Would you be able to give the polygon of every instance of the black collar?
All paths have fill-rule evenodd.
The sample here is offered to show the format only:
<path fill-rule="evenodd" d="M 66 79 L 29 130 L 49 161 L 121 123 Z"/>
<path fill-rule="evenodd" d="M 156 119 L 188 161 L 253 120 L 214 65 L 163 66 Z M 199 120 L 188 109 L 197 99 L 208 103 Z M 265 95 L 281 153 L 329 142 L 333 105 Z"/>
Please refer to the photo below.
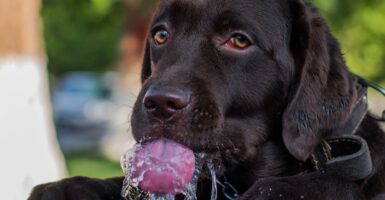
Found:
<path fill-rule="evenodd" d="M 367 83 L 364 79 L 360 78 L 359 77 L 356 85 L 357 93 L 357 99 L 354 107 L 347 122 L 335 131 L 334 130 L 333 135 L 339 135 L 337 136 L 344 135 L 354 135 L 361 124 L 363 119 L 367 115 L 368 111 L 367 94 Z"/>
<path fill-rule="evenodd" d="M 323 173 L 328 172 L 335 173 L 349 180 L 355 181 L 359 181 L 367 179 L 371 173 L 372 169 L 372 162 L 368 146 L 365 140 L 359 136 L 355 135 L 357 130 L 366 116 L 378 121 L 385 121 L 385 110 L 382 116 L 376 116 L 368 111 L 367 94 L 367 89 L 372 88 L 385 96 L 385 90 L 379 86 L 365 80 L 360 77 L 356 76 L 358 80 L 357 83 L 357 101 L 347 122 L 334 132 L 333 137 L 323 140 L 310 157 L 309 161 L 314 171 L 317 171 Z"/>

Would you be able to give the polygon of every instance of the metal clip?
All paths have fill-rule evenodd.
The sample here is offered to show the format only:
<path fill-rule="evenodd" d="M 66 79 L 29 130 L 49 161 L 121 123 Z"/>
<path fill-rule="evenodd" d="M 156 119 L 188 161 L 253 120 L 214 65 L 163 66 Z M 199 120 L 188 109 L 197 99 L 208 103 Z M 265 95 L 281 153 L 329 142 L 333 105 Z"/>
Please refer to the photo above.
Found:
<path fill-rule="evenodd" d="M 228 182 L 227 181 L 223 182 L 223 183 L 218 180 L 216 180 L 216 182 L 221 188 L 222 186 L 222 192 L 225 197 L 229 200 L 236 200 L 240 196 L 238 191 L 237 191 L 235 187 Z"/>
<path fill-rule="evenodd" d="M 378 85 L 365 80 L 365 83 L 368 88 L 371 88 L 382 94 L 384 97 L 385 95 L 385 89 Z M 385 109 L 382 113 L 382 116 L 379 116 L 370 112 L 368 112 L 368 116 L 375 120 L 383 122 L 385 122 Z"/>

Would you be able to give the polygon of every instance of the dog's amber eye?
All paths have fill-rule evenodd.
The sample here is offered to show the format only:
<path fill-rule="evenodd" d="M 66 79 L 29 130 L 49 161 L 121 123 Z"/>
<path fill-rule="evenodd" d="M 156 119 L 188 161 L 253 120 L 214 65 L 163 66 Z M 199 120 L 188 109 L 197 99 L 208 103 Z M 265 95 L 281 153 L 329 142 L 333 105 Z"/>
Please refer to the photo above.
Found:
<path fill-rule="evenodd" d="M 233 48 L 240 49 L 245 49 L 251 45 L 251 43 L 249 39 L 245 36 L 241 34 L 233 34 L 230 39 L 227 43 L 228 46 Z"/>
<path fill-rule="evenodd" d="M 157 43 L 155 44 L 161 45 L 166 43 L 169 37 L 169 33 L 165 30 L 159 30 L 161 31 L 157 31 L 154 35 L 153 37 L 155 42 Z"/>

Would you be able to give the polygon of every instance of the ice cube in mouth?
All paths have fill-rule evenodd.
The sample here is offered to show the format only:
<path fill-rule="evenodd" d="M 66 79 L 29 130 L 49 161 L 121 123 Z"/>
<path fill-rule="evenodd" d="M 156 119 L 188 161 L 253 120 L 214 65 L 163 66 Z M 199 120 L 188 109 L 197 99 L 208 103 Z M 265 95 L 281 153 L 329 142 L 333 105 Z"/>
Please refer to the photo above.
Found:
<path fill-rule="evenodd" d="M 183 192 L 191 181 L 195 170 L 195 159 L 194 152 L 190 149 L 180 144 L 168 139 L 160 139 L 144 144 L 139 144 L 134 147 L 132 157 L 125 161 L 122 161 L 122 165 L 126 173 L 129 184 L 131 184 L 138 187 L 145 192 L 158 195 L 175 194 Z"/>

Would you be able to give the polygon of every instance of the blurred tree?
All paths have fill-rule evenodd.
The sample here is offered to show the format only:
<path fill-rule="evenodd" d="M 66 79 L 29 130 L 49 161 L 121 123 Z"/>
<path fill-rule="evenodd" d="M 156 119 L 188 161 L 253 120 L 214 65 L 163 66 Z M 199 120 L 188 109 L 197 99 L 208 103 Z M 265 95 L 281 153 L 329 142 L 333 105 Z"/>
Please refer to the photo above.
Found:
<path fill-rule="evenodd" d="M 113 65 L 118 55 L 118 46 L 123 30 L 123 2 L 120 0 L 84 0 L 80 1 L 74 0 L 43 0 L 43 4 L 42 15 L 45 28 L 44 33 L 49 62 L 48 66 L 49 72 L 57 76 L 72 70 L 99 71 L 104 71 Z"/>
<path fill-rule="evenodd" d="M 340 42 L 344 54 L 348 65 L 352 71 L 362 76 L 371 80 L 385 85 L 385 1 L 381 0 L 369 0 L 361 1 L 341 0 L 337 1 L 315 0 L 311 0 L 319 9 L 322 14 L 327 17 L 332 30 L 334 34 Z"/>

